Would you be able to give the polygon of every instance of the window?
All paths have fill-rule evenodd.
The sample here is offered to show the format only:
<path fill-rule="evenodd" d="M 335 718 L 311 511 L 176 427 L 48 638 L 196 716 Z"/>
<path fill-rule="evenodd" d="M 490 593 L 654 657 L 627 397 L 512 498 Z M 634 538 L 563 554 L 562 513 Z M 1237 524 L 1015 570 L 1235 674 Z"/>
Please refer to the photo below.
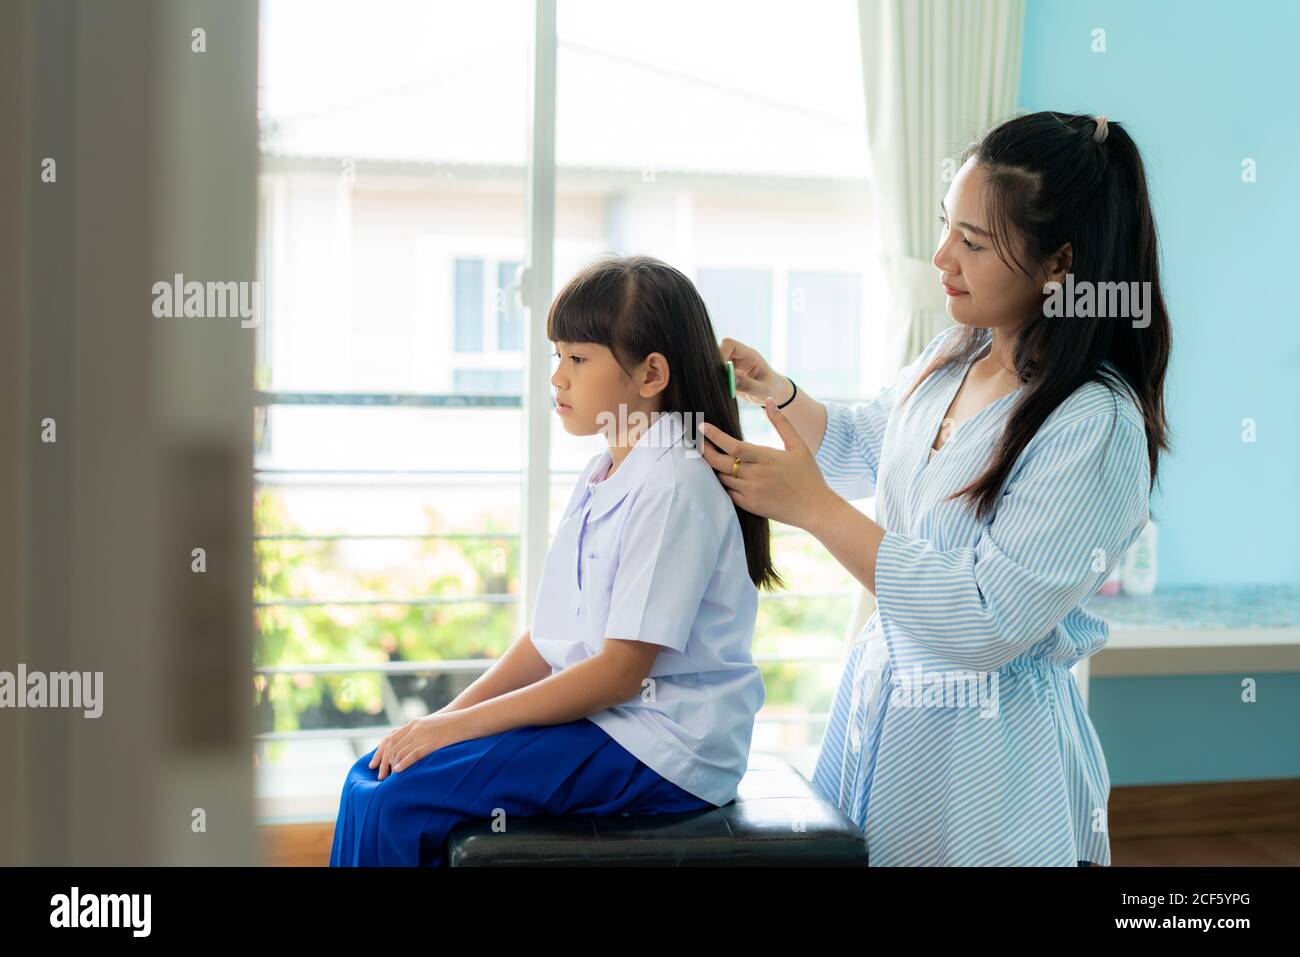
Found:
<path fill-rule="evenodd" d="M 600 438 L 571 436 L 549 416 L 549 459 L 532 464 L 524 452 L 530 415 L 550 401 L 549 383 L 524 392 L 525 322 L 545 319 L 523 311 L 513 290 L 528 244 L 531 8 L 514 0 L 448 6 L 395 0 L 358 8 L 341 0 L 263 0 L 260 80 L 262 191 L 259 249 L 269 297 L 259 341 L 262 436 L 257 457 L 259 795 L 265 816 L 331 816 L 346 766 L 392 726 L 440 706 L 481 672 L 521 630 L 522 557 L 546 550 L 525 518 L 544 509 L 552 532 L 581 467 L 600 450 Z M 750 343 L 820 397 L 866 392 L 871 378 L 853 359 L 874 345 L 860 336 L 865 296 L 858 273 L 872 253 L 854 4 L 837 0 L 804 15 L 805 33 L 793 47 L 779 17 L 754 17 L 748 4 L 665 1 L 650 19 L 628 0 L 567 0 L 559 8 L 553 289 L 599 253 L 650 253 L 694 276 L 720 334 Z M 856 585 L 818 544 L 793 529 L 776 527 L 777 563 L 792 588 L 762 598 L 754 646 L 768 692 L 753 747 L 784 753 L 809 774 L 821 734 Z M 759 408 L 741 406 L 746 438 L 777 444 Z"/>
<path fill-rule="evenodd" d="M 489 272 L 483 259 L 458 259 L 454 261 L 453 297 L 454 301 L 454 348 L 456 352 L 520 352 L 523 347 L 523 311 L 513 292 L 520 263 L 516 261 L 498 261 L 491 270 L 495 285 L 485 285 Z"/>
<path fill-rule="evenodd" d="M 451 6 L 388 1 L 364 9 L 336 0 L 307 3 L 266 0 L 260 5 L 261 215 L 259 243 L 270 294 L 262 326 L 262 440 L 256 457 L 257 661 L 258 798 L 263 818 L 329 816 L 346 767 L 388 728 L 444 704 L 517 636 L 524 461 L 518 313 L 497 320 L 495 290 L 525 249 L 529 22 L 514 0 Z"/>
<path fill-rule="evenodd" d="M 519 396 L 523 388 L 523 367 L 524 313 L 516 294 L 516 274 L 520 264 L 517 260 L 457 257 L 451 262 L 452 274 L 451 301 L 453 312 L 453 348 L 449 363 L 450 387 L 454 392 L 488 393 Z M 447 309 L 440 299 L 435 299 L 433 321 Z M 437 247 L 435 242 L 424 244 L 426 248 Z"/>
<path fill-rule="evenodd" d="M 482 259 L 457 259 L 455 263 L 454 283 L 455 351 L 460 352 L 484 352 L 484 272 Z"/>

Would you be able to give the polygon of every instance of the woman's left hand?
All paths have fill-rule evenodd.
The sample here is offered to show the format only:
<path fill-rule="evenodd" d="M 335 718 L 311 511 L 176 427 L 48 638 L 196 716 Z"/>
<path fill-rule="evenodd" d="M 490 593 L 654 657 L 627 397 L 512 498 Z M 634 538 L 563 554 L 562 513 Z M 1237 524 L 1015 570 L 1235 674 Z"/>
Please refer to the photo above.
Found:
<path fill-rule="evenodd" d="M 379 768 L 378 779 L 383 780 L 387 775 L 389 765 L 394 772 L 400 772 L 434 751 L 469 738 L 464 732 L 462 717 L 455 712 L 437 712 L 411 721 L 406 725 L 391 732 L 377 748 L 369 766 Z"/>
<path fill-rule="evenodd" d="M 786 417 L 776 406 L 775 398 L 765 401 L 765 411 L 785 446 L 782 450 L 739 440 L 711 425 L 702 424 L 701 429 L 707 441 L 699 443 L 701 454 L 715 471 L 734 502 L 747 511 L 789 525 L 806 529 L 813 518 L 834 494 L 825 481 L 812 453 Z"/>

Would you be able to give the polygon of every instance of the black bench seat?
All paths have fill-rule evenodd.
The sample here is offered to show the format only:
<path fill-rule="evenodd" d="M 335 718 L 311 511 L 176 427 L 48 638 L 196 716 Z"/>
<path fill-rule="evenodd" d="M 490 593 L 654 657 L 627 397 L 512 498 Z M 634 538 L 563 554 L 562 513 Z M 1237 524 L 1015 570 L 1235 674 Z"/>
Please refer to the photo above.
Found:
<path fill-rule="evenodd" d="M 685 814 L 650 816 L 580 816 L 513 818 L 504 832 L 494 833 L 490 821 L 469 822 L 454 829 L 446 841 L 448 866 L 866 866 L 867 852 L 864 836 L 838 808 L 815 793 L 808 781 L 784 759 L 760 752 L 751 754 L 748 769 L 739 786 L 736 800 L 721 808 Z"/>

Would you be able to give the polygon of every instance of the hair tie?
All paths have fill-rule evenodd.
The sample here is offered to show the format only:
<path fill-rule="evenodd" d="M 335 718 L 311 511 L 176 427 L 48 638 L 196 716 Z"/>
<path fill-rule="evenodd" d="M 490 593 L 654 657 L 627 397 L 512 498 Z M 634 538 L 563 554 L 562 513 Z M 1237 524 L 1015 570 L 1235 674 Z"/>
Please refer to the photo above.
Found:
<path fill-rule="evenodd" d="M 1106 115 L 1100 115 L 1095 118 L 1096 128 L 1093 135 L 1093 140 L 1100 143 L 1104 141 L 1108 134 L 1108 121 Z"/>

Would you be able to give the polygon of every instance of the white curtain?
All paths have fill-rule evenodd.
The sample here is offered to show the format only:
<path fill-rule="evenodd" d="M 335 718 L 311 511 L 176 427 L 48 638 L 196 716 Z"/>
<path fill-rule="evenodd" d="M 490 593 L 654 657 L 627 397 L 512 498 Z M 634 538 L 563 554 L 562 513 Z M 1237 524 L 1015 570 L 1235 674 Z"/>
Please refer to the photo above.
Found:
<path fill-rule="evenodd" d="M 886 330 L 899 368 L 912 360 L 949 321 L 932 257 L 939 228 L 940 205 L 963 148 L 999 122 L 1014 115 L 1020 73 L 1024 0 L 858 0 L 868 151 L 881 260 L 879 273 L 888 279 Z M 848 636 L 856 636 L 875 606 L 872 596 L 863 588 Z"/>
<path fill-rule="evenodd" d="M 948 322 L 935 269 L 930 262 L 937 234 L 940 205 L 962 149 L 992 126 L 1014 114 L 1020 70 L 1024 0 L 859 0 L 859 22 L 868 146 L 883 273 L 889 278 L 890 300 L 889 329 L 892 340 L 906 344 L 899 354 L 900 366 L 911 360 Z"/>

